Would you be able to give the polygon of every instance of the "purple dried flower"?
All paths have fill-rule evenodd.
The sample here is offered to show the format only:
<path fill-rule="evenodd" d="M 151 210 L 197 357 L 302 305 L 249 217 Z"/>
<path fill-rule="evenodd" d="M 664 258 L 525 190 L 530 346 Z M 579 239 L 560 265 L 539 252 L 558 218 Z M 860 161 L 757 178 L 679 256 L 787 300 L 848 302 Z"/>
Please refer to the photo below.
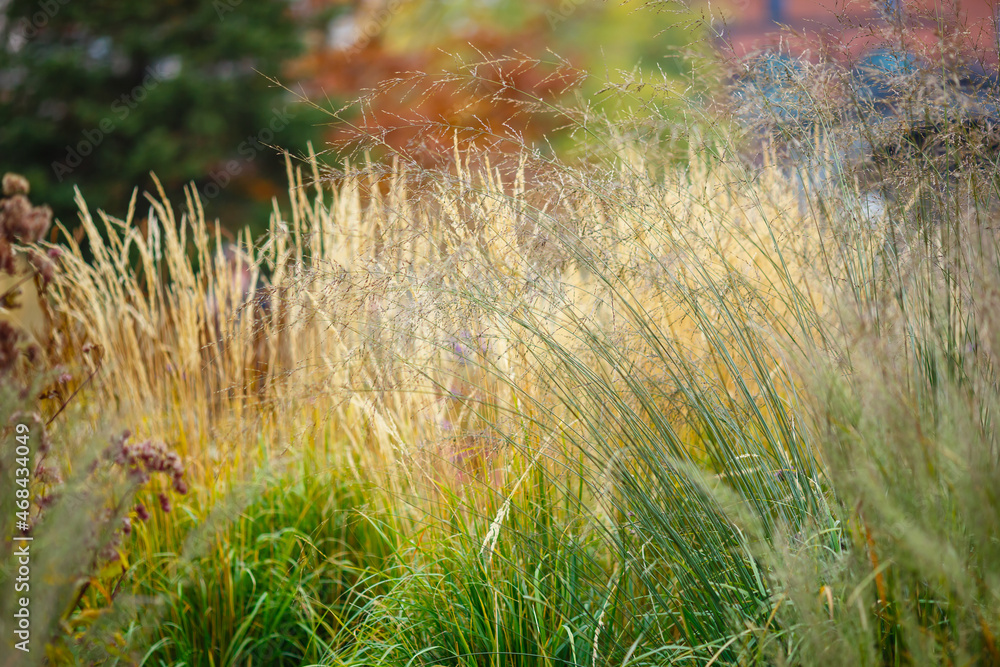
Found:
<path fill-rule="evenodd" d="M 57 484 L 62 482 L 61 474 L 57 468 L 43 464 L 39 464 L 35 472 L 36 479 L 37 479 L 44 484 L 50 485 Z"/>
<path fill-rule="evenodd" d="M 129 475 L 135 483 L 136 485 L 141 486 L 146 484 L 150 478 L 149 473 L 140 466 L 129 467 Z"/>
<path fill-rule="evenodd" d="M 146 522 L 149 518 L 149 514 L 148 511 L 142 503 L 138 503 L 135 507 L 135 511 L 138 519 L 142 522 Z"/>
<path fill-rule="evenodd" d="M 148 440 L 132 444 L 126 442 L 131 433 L 126 431 L 118 438 L 113 439 L 106 458 L 112 458 L 115 463 L 125 468 L 130 480 L 138 486 L 142 486 L 148 483 L 152 473 L 163 473 L 171 476 L 171 489 L 182 495 L 188 493 L 188 487 L 183 478 L 185 470 L 181 458 L 176 452 L 169 450 L 166 444 L 158 441 Z M 158 497 L 159 503 L 164 512 L 171 512 L 170 500 L 166 493 L 161 492 Z M 135 509 L 141 521 L 148 518 L 148 512 L 139 504 Z"/>

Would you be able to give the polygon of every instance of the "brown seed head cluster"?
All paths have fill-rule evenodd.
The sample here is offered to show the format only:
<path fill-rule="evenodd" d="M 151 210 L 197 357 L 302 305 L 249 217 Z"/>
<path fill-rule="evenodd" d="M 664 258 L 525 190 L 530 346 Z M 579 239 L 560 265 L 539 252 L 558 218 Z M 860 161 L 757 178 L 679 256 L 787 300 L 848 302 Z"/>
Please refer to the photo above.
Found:
<path fill-rule="evenodd" d="M 16 174 L 8 173 L 3 176 L 2 187 L 4 197 L 0 202 L 0 238 L 4 239 L 0 247 L 0 267 L 9 273 L 13 273 L 12 258 L 8 257 L 10 253 L 10 244 L 15 240 L 25 243 L 36 243 L 44 238 L 52 223 L 52 209 L 47 206 L 33 206 L 28 199 L 29 186 L 25 177 Z"/>
<path fill-rule="evenodd" d="M 53 280 L 57 267 L 50 253 L 44 254 L 33 249 L 28 256 L 28 261 L 42 279 L 44 286 Z"/>
<path fill-rule="evenodd" d="M 6 321 L 0 321 L 0 375 L 8 373 L 14 366 L 18 357 L 18 348 L 22 335 L 20 331 Z"/>
<path fill-rule="evenodd" d="M 27 179 L 20 175 L 8 172 L 2 177 L 2 189 L 4 197 L 12 197 L 16 195 L 28 195 L 30 188 Z"/>
<path fill-rule="evenodd" d="M 171 480 L 171 490 L 182 495 L 187 493 L 188 487 L 184 477 L 185 470 L 181 457 L 162 442 L 150 440 L 129 444 L 131 433 L 126 431 L 120 437 L 113 439 L 112 445 L 106 452 L 106 456 L 115 463 L 125 468 L 133 481 L 140 486 L 146 484 L 154 473 L 160 473 L 169 476 Z M 166 493 L 160 492 L 158 496 L 159 503 L 163 512 L 171 512 L 170 500 Z M 148 512 L 142 504 L 138 504 L 134 509 L 139 520 L 144 521 L 149 518 Z"/>
<path fill-rule="evenodd" d="M 15 259 L 15 244 L 36 244 L 44 238 L 52 223 L 52 210 L 47 206 L 33 206 L 28 199 L 29 185 L 27 180 L 18 174 L 6 173 L 2 178 L 2 197 L 0 201 L 0 272 L 16 276 L 18 269 Z M 19 345 L 22 341 L 23 335 L 9 324 L 4 324 L 0 329 L 0 376 L 11 372 L 20 353 Z M 34 247 L 26 250 L 29 264 L 42 281 L 44 287 L 54 278 L 57 267 L 58 252 L 43 253 Z M 18 282 L 12 287 L 0 292 L 0 309 L 12 310 L 20 307 Z M 24 350 L 32 364 L 36 361 L 40 351 L 33 345 Z"/>

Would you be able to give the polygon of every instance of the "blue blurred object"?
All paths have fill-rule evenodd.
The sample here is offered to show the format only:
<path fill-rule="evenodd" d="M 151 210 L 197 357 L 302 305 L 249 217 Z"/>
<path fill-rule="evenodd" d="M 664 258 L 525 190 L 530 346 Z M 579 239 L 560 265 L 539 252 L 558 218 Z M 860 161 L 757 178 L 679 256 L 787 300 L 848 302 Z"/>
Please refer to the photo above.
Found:
<path fill-rule="evenodd" d="M 875 109 L 881 111 L 888 111 L 888 101 L 893 98 L 893 88 L 890 81 L 894 77 L 913 75 L 917 73 L 919 64 L 914 56 L 906 53 L 901 54 L 887 49 L 877 49 L 866 54 L 854 68 L 852 86 L 857 99 L 872 104 Z"/>
<path fill-rule="evenodd" d="M 830 98 L 817 91 L 817 78 L 802 61 L 783 53 L 765 52 L 749 60 L 732 88 L 737 117 L 750 126 L 760 128 L 773 138 L 805 137 L 819 122 L 828 129 L 851 128 L 856 138 L 846 150 L 851 157 L 894 155 L 904 145 L 921 150 L 938 140 L 945 128 L 984 131 L 989 135 L 1000 125 L 998 76 L 973 67 L 957 70 L 942 77 L 942 70 L 910 53 L 878 48 L 868 53 L 842 79 L 849 89 L 840 91 L 845 98 Z"/>
<path fill-rule="evenodd" d="M 804 67 L 800 61 L 785 54 L 773 52 L 766 52 L 750 61 L 745 72 L 736 85 L 734 95 L 740 108 L 739 115 L 752 122 L 766 119 L 782 123 L 797 123 L 807 120 L 803 117 L 808 108 L 808 98 L 804 86 Z"/>

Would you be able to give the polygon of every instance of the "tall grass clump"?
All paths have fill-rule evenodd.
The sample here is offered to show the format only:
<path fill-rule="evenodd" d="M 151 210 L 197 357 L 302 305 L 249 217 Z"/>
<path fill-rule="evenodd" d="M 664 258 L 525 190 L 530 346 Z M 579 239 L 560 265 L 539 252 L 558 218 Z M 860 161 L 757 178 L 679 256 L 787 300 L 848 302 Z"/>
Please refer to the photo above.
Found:
<path fill-rule="evenodd" d="M 233 493 L 200 521 L 193 512 L 167 526 L 150 521 L 137 534 L 146 562 L 136 563 L 136 570 L 145 574 L 133 584 L 137 593 L 162 597 L 145 617 L 154 632 L 140 625 L 134 632 L 151 646 L 142 655 L 142 664 L 297 665 L 316 661 L 334 646 L 352 643 L 350 627 L 357 624 L 361 598 L 378 592 L 378 576 L 391 552 L 390 536 L 371 523 L 385 512 L 371 506 L 378 493 L 356 480 L 348 480 L 324 464 L 313 465 L 302 462 L 277 476 Z M 160 532 L 184 537 L 164 540 Z"/>
<path fill-rule="evenodd" d="M 990 137 L 995 90 L 971 90 L 959 63 L 929 58 L 906 71 L 867 72 L 892 93 L 880 111 L 849 69 L 833 63 L 798 63 L 785 102 L 798 104 L 793 123 L 764 99 L 752 113 L 768 137 L 755 162 L 743 159 L 755 136 L 723 134 L 690 155 L 686 168 L 665 171 L 623 140 L 604 166 L 559 167 L 534 163 L 537 190 L 559 191 L 551 200 L 520 194 L 519 174 L 456 169 L 433 206 L 453 218 L 457 252 L 438 299 L 456 299 L 478 318 L 471 339 L 490 341 L 476 368 L 486 377 L 467 395 L 469 408 L 510 446 L 524 430 L 570 442 L 592 463 L 582 476 L 591 487 L 588 516 L 606 534 L 606 572 L 634 578 L 647 630 L 599 650 L 595 661 L 627 662 L 645 641 L 659 648 L 662 661 L 676 663 L 914 664 L 995 660 L 996 601 L 992 586 L 990 498 L 996 459 L 991 434 L 992 367 L 982 339 L 993 288 L 996 158 Z M 824 100 L 806 86 L 819 77 L 830 83 Z"/>
<path fill-rule="evenodd" d="M 540 463 L 526 467 L 501 495 L 467 489 L 460 498 L 451 491 L 443 503 L 443 509 L 422 524 L 417 538 L 403 539 L 398 555 L 399 561 L 384 595 L 372 600 L 370 614 L 362 632 L 367 637 L 350 656 L 355 661 L 379 657 L 379 664 L 438 664 L 457 665 L 502 664 L 522 665 L 577 664 L 588 655 L 598 620 L 613 602 L 601 597 L 594 580 L 604 581 L 606 575 L 594 557 L 595 537 L 591 526 L 579 520 L 581 499 L 570 492 L 552 498 Z"/>

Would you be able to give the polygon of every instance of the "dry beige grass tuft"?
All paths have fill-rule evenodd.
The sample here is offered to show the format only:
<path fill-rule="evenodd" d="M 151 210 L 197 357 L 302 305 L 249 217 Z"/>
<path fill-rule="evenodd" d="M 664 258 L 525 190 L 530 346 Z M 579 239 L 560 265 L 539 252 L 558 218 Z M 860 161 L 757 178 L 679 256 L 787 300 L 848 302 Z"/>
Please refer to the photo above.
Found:
<path fill-rule="evenodd" d="M 671 378 L 657 367 L 644 326 L 669 335 L 663 343 L 703 371 L 702 381 L 736 394 L 740 364 L 719 359 L 722 332 L 742 330 L 775 342 L 823 311 L 834 276 L 851 269 L 827 253 L 844 245 L 833 237 L 833 221 L 820 218 L 777 166 L 769 163 L 755 175 L 694 159 L 687 171 L 648 164 L 636 149 L 615 173 L 601 175 L 567 168 L 557 175 L 561 187 L 543 202 L 527 180 L 525 164 L 509 179 L 487 166 L 474 174 L 460 156 L 453 174 L 411 174 L 398 167 L 381 176 L 348 167 L 331 187 L 322 187 L 315 160 L 306 174 L 289 163 L 291 210 L 275 210 L 266 242 L 256 244 L 244 231 L 237 238 L 238 255 L 225 251 L 218 227 L 207 222 L 200 202 L 190 193 L 183 213 L 177 213 L 161 192 L 141 219 L 134 200 L 123 219 L 91 214 L 80 198 L 81 218 L 92 262 L 73 238 L 55 294 L 64 354 L 94 343 L 104 352 L 99 397 L 172 437 L 211 479 L 221 467 L 254 459 L 226 444 L 233 429 L 282 434 L 270 454 L 278 453 L 309 424 L 323 425 L 383 461 L 406 461 L 429 472 L 458 462 L 481 470 L 488 453 L 533 420 L 568 420 L 552 394 L 554 357 L 569 354 L 618 385 L 623 374 L 594 356 L 590 336 L 602 336 L 617 346 L 635 376 L 655 385 L 669 412 Z M 789 375 L 775 345 L 771 359 L 778 375 Z M 713 305 L 721 299 L 734 307 L 722 313 Z M 744 322 L 726 322 L 737 312 Z"/>

